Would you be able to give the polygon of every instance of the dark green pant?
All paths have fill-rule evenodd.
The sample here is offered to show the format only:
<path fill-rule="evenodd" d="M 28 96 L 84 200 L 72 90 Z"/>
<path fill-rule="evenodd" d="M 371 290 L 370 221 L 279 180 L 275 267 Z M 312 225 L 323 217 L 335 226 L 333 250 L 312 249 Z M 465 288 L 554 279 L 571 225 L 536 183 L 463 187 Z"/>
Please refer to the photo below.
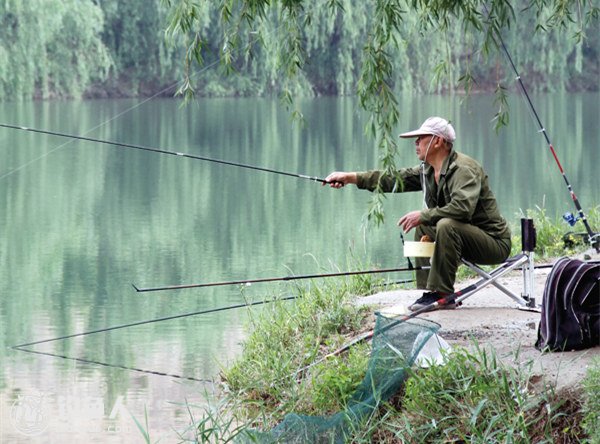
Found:
<path fill-rule="evenodd" d="M 417 288 L 439 292 L 450 293 L 454 292 L 454 285 L 456 273 L 461 257 L 471 262 L 483 265 L 490 265 L 502 263 L 510 255 L 511 243 L 510 238 L 504 239 L 496 239 L 475 226 L 451 219 L 445 218 L 438 221 L 437 226 L 428 226 L 420 225 L 416 228 L 415 237 L 417 241 L 426 234 L 436 242 L 434 253 L 431 259 L 431 270 L 416 271 L 417 283 Z M 429 266 L 429 258 L 416 258 L 416 266 Z"/>

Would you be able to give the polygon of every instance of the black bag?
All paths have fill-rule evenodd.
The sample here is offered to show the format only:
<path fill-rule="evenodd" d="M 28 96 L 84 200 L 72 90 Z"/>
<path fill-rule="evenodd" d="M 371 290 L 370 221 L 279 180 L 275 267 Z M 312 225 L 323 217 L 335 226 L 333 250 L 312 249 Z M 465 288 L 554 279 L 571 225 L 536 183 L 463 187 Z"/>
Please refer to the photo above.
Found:
<path fill-rule="evenodd" d="M 563 257 L 555 263 L 548 276 L 544 289 L 540 324 L 538 330 L 538 337 L 534 347 L 540 350 L 563 351 L 583 349 L 593 347 L 600 344 L 600 263 L 591 263 Z"/>

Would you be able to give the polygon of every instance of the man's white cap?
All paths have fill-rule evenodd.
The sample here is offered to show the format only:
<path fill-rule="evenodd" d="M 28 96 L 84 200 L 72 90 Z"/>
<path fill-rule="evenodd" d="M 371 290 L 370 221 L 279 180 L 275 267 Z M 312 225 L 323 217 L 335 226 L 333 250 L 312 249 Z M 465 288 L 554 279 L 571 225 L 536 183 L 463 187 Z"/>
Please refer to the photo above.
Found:
<path fill-rule="evenodd" d="M 400 134 L 399 137 L 404 138 L 411 138 L 426 135 L 433 135 L 438 136 L 449 142 L 454 142 L 456 138 L 456 134 L 454 129 L 450 123 L 447 120 L 440 117 L 429 117 L 421 126 L 419 129 Z"/>

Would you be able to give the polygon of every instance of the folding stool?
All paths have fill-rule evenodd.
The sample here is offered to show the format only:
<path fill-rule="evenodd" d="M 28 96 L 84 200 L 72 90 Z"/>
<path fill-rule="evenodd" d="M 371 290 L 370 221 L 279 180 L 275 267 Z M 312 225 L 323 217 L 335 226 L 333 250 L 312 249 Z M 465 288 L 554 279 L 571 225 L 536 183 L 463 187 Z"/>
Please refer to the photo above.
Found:
<path fill-rule="evenodd" d="M 455 297 L 454 302 L 459 303 L 486 286 L 491 284 L 510 297 L 522 307 L 529 309 L 535 309 L 534 266 L 534 251 L 536 244 L 536 234 L 532 219 L 527 219 L 523 218 L 521 221 L 522 245 L 522 253 L 509 258 L 492 271 L 488 272 L 485 271 L 475 264 L 463 259 L 460 260 L 482 278 L 469 286 L 454 293 Z M 516 294 L 498 282 L 498 279 L 509 272 L 519 268 L 521 268 L 523 276 L 523 290 L 521 295 Z"/>

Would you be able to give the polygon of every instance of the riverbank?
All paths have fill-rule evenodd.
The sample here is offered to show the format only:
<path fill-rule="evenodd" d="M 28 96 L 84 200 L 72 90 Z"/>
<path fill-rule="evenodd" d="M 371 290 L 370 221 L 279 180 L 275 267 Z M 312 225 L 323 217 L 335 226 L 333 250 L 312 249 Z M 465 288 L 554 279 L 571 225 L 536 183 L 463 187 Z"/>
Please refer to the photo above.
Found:
<path fill-rule="evenodd" d="M 555 386 L 557 390 L 579 390 L 592 361 L 600 356 L 600 347 L 586 350 L 555 353 L 542 353 L 533 347 L 537 338 L 540 316 L 539 312 L 518 309 L 516 303 L 494 286 L 490 285 L 483 288 L 464 301 L 461 307 L 454 310 L 439 310 L 421 315 L 422 318 L 431 320 L 441 325 L 438 335 L 454 346 L 471 347 L 474 340 L 484 346 L 493 348 L 500 359 L 507 365 L 524 365 L 529 362 L 533 363 L 533 372 L 540 381 Z M 420 290 L 394 290 L 359 298 L 357 303 L 368 305 L 379 311 L 393 313 L 400 313 L 422 294 Z M 523 288 L 523 278 L 520 271 L 514 271 L 499 280 L 501 284 L 519 295 Z M 551 269 L 536 269 L 534 277 L 536 303 L 541 304 L 544 285 Z M 594 260 L 600 260 L 600 255 L 592 249 L 576 256 L 580 258 L 585 256 Z M 461 281 L 460 288 L 466 287 L 476 280 Z"/>
<path fill-rule="evenodd" d="M 354 343 L 354 339 L 375 327 L 373 313 L 378 312 L 391 316 L 401 314 L 421 294 L 419 290 L 398 289 L 357 297 L 377 283 L 350 279 L 328 287 L 314 286 L 302 294 L 299 309 L 281 306 L 254 321 L 255 330 L 245 344 L 245 352 L 232 368 L 223 371 L 224 408 L 201 422 L 203 434 L 209 428 L 231 436 L 250 430 L 263 430 L 267 439 L 292 438 L 298 442 L 314 441 L 314 437 L 335 436 L 357 442 L 461 442 L 480 437 L 482 442 L 503 442 L 519 437 L 528 442 L 548 441 L 579 442 L 585 437 L 596 437 L 599 432 L 594 407 L 600 403 L 598 388 L 591 376 L 600 373 L 600 348 L 560 353 L 541 353 L 534 347 L 540 318 L 540 312 L 519 310 L 511 299 L 492 286 L 485 287 L 464 301 L 462 306 L 454 310 L 437 310 L 418 317 L 439 324 L 438 336 L 448 343 L 450 350 L 443 364 L 422 368 L 395 361 L 399 357 L 411 355 L 419 339 L 411 336 L 422 330 L 423 321 L 394 332 L 380 329 L 371 343 Z M 520 272 L 512 272 L 499 281 L 518 294 L 524 281 Z M 539 304 L 549 269 L 537 269 L 535 273 L 535 294 Z M 345 353 L 322 361 L 318 358 L 350 342 L 355 344 Z M 239 427 L 233 430 L 218 422 L 233 416 L 241 420 Z M 600 258 L 594 251 L 576 255 L 595 260 Z M 390 383 L 395 387 L 392 398 L 377 395 L 389 390 Z M 367 411 L 356 414 L 356 396 Z M 348 415 L 357 415 L 349 424 L 339 420 Z M 462 289 L 472 282 L 463 280 L 457 286 Z M 309 363 L 310 370 L 297 372 Z"/>

